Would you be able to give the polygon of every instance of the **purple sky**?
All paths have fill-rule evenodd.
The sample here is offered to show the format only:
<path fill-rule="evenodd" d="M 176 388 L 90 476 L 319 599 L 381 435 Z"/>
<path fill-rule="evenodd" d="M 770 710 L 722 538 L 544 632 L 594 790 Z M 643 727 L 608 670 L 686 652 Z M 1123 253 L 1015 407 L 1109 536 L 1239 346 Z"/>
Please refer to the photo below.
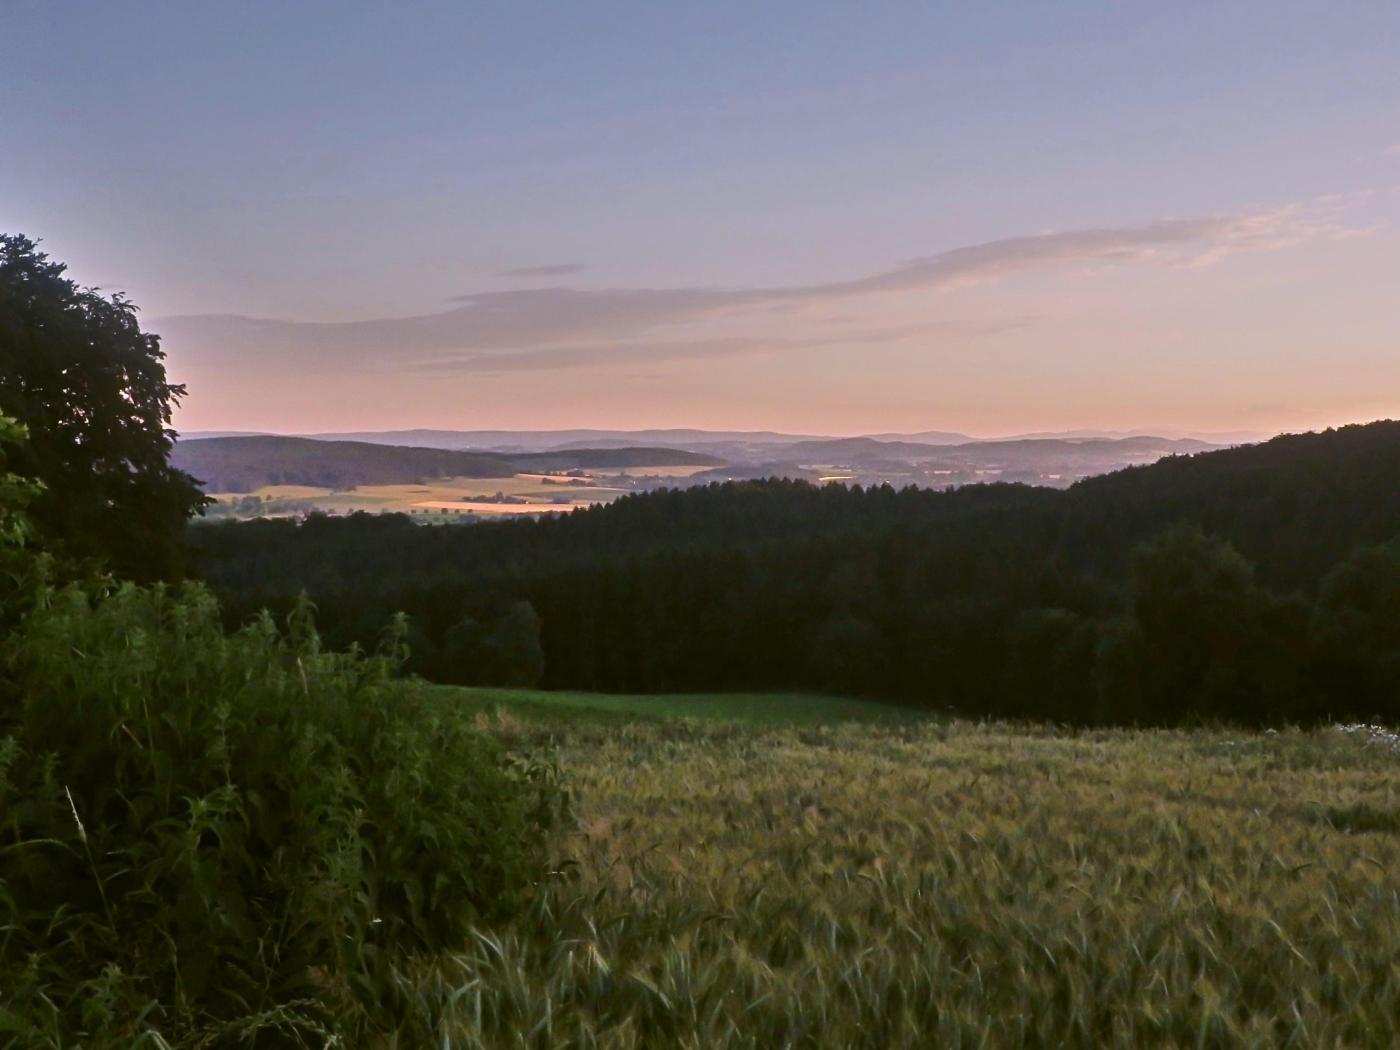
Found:
<path fill-rule="evenodd" d="M 1400 415 L 1400 61 L 1400 5 L 1375 3 L 747 4 L 87 4 L 19 1 L 0 12 L 0 229 L 37 236 L 82 281 L 129 292 L 165 340 L 172 376 L 191 388 L 177 422 L 184 429 L 334 430 L 688 426 L 830 432 L 954 429 L 979 434 L 1085 427 L 1272 431 Z"/>

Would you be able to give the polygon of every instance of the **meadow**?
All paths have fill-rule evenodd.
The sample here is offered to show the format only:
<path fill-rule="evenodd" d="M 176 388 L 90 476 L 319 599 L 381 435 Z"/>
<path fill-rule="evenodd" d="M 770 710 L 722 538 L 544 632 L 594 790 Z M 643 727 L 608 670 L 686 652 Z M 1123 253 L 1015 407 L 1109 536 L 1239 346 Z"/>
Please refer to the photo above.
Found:
<path fill-rule="evenodd" d="M 503 927 L 477 929 L 469 943 L 402 978 L 412 1026 L 383 1045 L 473 1047 L 1391 1047 L 1400 1044 L 1400 900 L 1393 874 L 1400 859 L 1400 759 L 1394 738 L 1378 731 L 1085 731 L 931 718 L 868 718 L 856 702 L 783 696 L 765 713 L 761 698 L 618 698 L 442 689 L 436 697 L 518 748 L 553 747 L 574 800 L 572 829 L 554 845 L 559 862 L 527 916 Z"/>

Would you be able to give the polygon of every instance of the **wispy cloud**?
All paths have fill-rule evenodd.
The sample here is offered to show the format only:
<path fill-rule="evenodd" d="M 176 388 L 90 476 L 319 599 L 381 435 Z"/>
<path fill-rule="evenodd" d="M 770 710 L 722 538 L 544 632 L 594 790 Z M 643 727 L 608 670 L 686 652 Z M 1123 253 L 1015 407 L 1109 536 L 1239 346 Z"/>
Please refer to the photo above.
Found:
<path fill-rule="evenodd" d="M 1392 145 L 1383 151 L 1383 155 L 1389 157 L 1400 157 L 1400 143 Z"/>
<path fill-rule="evenodd" d="M 884 328 L 838 331 L 809 319 L 806 337 L 717 334 L 726 326 L 754 321 L 759 311 L 798 307 L 822 309 L 855 299 L 934 292 L 997 279 L 1022 272 L 1088 264 L 1094 267 L 1149 263 L 1183 266 L 1208 266 L 1234 254 L 1279 251 L 1310 240 L 1353 235 L 1339 219 L 1342 202 L 1318 202 L 1232 216 L 1164 220 L 1137 227 L 1076 230 L 1011 237 L 923 256 L 888 270 L 845 280 L 792 286 L 733 288 L 630 288 L 587 290 L 553 287 L 470 293 L 456 298 L 452 308 L 435 314 L 352 322 L 298 322 L 206 315 L 166 318 L 156 323 L 172 352 L 238 356 L 238 361 L 274 363 L 287 371 L 305 372 L 328 367 L 363 369 L 399 368 L 494 372 L 700 357 L 877 340 Z M 978 334 L 970 328 L 948 320 L 943 336 Z M 536 276 L 558 267 L 533 267 Z"/>
<path fill-rule="evenodd" d="M 587 265 L 579 263 L 566 263 L 562 264 L 543 265 L 519 268 L 503 271 L 502 276 L 524 278 L 547 278 L 573 275 L 582 272 L 587 269 Z"/>
<path fill-rule="evenodd" d="M 1209 265 L 1233 254 L 1278 251 L 1316 240 L 1337 240 L 1364 235 L 1367 231 L 1349 226 L 1341 220 L 1341 213 L 1354 200 L 1352 195 L 1335 194 L 1318 198 L 1308 205 L 1290 205 L 1278 209 L 1241 216 L 1232 221 L 1229 228 L 1212 244 L 1187 261 L 1192 265 Z"/>
<path fill-rule="evenodd" d="M 626 343 L 604 343 L 564 346 L 535 350 L 458 355 L 425 361 L 413 367 L 415 371 L 430 373 L 469 373 L 491 374 L 622 363 L 647 363 L 701 358 L 706 359 L 806 349 L 836 345 L 870 345 L 911 339 L 983 336 L 1020 328 L 1031 322 L 1029 318 L 1010 318 L 986 322 L 952 321 L 882 327 L 800 339 L 757 337 L 735 337 L 704 339 L 644 339 Z"/>

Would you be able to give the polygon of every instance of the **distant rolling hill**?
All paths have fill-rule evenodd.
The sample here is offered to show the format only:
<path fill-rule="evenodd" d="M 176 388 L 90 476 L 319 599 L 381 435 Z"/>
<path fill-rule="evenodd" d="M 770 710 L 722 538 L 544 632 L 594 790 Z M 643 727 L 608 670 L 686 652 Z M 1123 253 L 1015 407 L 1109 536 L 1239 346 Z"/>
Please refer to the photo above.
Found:
<path fill-rule="evenodd" d="M 353 441 L 447 449 L 498 451 L 511 453 L 571 449 L 662 447 L 695 450 L 695 446 L 730 445 L 778 445 L 818 439 L 818 435 L 790 435 L 767 431 L 739 432 L 674 428 L 627 431 L 623 430 L 583 429 L 542 431 L 488 430 L 462 431 L 423 429 L 375 432 L 306 434 L 316 440 Z"/>
<path fill-rule="evenodd" d="M 1137 436 L 1121 439 L 1017 439 L 993 440 L 937 445 L 906 441 L 883 441 L 870 438 L 848 438 L 796 443 L 783 449 L 784 456 L 803 462 L 841 462 L 858 463 L 870 458 L 909 461 L 975 459 L 982 461 L 998 455 L 1019 463 L 1048 459 L 1103 457 L 1128 460 L 1138 457 L 1159 457 L 1171 454 L 1187 454 L 1210 450 L 1219 447 L 1199 440 Z"/>
<path fill-rule="evenodd" d="M 886 482 L 937 487 L 997 479 L 1063 487 L 1077 479 L 1151 462 L 1172 455 L 1187 455 L 1223 447 L 1198 440 L 1137 436 L 1127 438 L 1039 439 L 1013 439 L 938 445 L 906 441 L 882 441 L 871 438 L 846 438 L 801 442 L 771 449 L 771 456 L 760 461 L 730 455 L 728 465 L 693 476 L 691 481 L 773 476 L 814 479 L 833 474 L 866 484 Z"/>
<path fill-rule="evenodd" d="M 1211 445 L 1253 443 L 1273 435 L 1260 432 L 1185 432 L 1174 429 L 1118 431 L 1088 430 L 1014 434 L 1001 437 L 975 437 L 958 432 L 934 430 L 911 433 L 894 432 L 848 436 L 781 433 L 772 431 L 727 431 L 684 428 L 633 430 L 580 429 L 539 431 L 517 430 L 449 430 L 424 428 L 407 430 L 297 434 L 282 435 L 328 440 L 455 450 L 514 453 L 568 449 L 659 447 L 716 453 L 732 460 L 736 451 L 761 459 L 779 458 L 773 450 L 801 443 L 865 440 L 886 443 L 903 443 L 920 447 L 995 444 L 1034 440 L 1081 441 L 1087 439 L 1107 441 L 1144 438 L 1154 441 L 1189 438 Z M 269 431 L 225 431 L 188 432 L 183 436 L 188 440 L 233 436 L 268 435 Z"/>
<path fill-rule="evenodd" d="M 437 477 L 501 477 L 523 472 L 581 469 L 616 469 L 647 466 L 719 466 L 724 462 L 718 457 L 666 448 L 612 448 L 505 454 L 275 436 L 237 436 L 177 441 L 171 457 L 172 465 L 196 477 L 208 492 L 248 493 L 268 485 L 304 485 L 341 490 L 352 486 L 409 483 Z"/>

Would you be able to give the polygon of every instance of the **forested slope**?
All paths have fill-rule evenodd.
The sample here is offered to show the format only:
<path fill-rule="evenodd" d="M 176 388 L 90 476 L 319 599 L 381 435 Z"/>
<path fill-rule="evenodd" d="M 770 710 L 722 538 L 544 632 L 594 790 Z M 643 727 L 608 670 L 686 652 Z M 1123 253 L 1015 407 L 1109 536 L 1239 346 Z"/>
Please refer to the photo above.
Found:
<path fill-rule="evenodd" d="M 734 483 L 638 496 L 555 520 L 424 530 L 398 518 L 267 522 L 193 530 L 200 562 L 236 617 L 286 605 L 303 586 L 321 606 L 323 624 L 338 641 L 368 641 L 389 612 L 404 609 L 414 621 L 418 668 L 430 676 L 463 682 L 542 678 L 548 686 L 616 690 L 835 688 L 966 710 L 1096 721 L 1173 721 L 1189 717 L 1304 718 L 1395 709 L 1400 691 L 1400 643 L 1385 617 L 1400 614 L 1400 555 L 1371 548 L 1400 536 L 1400 423 L 1387 422 L 1278 439 L 1261 445 L 1175 458 L 1083 482 L 1066 491 L 991 484 L 952 491 L 822 488 L 799 482 Z"/>

